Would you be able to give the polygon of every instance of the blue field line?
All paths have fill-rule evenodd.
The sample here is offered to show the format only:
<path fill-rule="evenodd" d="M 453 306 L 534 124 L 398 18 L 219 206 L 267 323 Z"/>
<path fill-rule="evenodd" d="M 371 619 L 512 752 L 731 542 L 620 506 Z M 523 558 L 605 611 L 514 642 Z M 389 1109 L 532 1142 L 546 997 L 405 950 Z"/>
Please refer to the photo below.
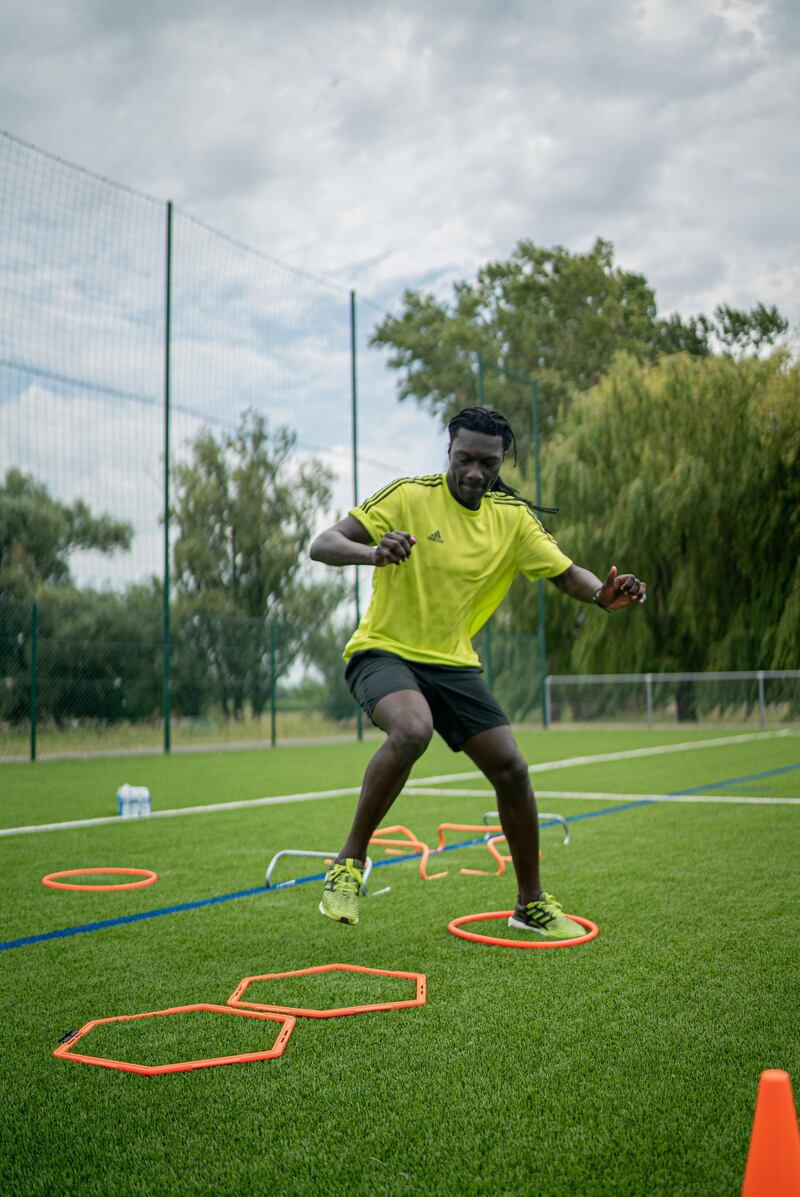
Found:
<path fill-rule="evenodd" d="M 639 807 L 658 805 L 657 799 L 645 798 L 601 809 L 594 810 L 566 817 L 565 821 L 569 823 L 602 816 L 608 814 L 621 812 Z M 553 824 L 545 822 L 540 825 L 543 827 L 554 824 L 555 820 Z"/>
<path fill-rule="evenodd" d="M 266 893 L 273 892 L 312 882 L 324 880 L 325 872 L 319 872 L 267 886 L 263 885 L 230 893 L 100 921 L 55 930 L 0 943 L 0 951 L 13 949 L 47 941 L 82 934 L 91 933 L 113 927 L 139 922 Z M 632 807 L 651 804 L 649 799 L 568 817 L 566 821 L 570 822 L 631 809 Z M 374 862 L 373 868 L 384 867 L 420 858 L 418 853 L 411 853 Z M 485 843 L 485 836 L 445 845 L 444 852 Z M 542 827 L 559 825 L 556 820 L 549 820 L 542 823 Z"/>
<path fill-rule="evenodd" d="M 800 764 L 791 764 L 762 772 L 723 780 L 677 791 L 672 791 L 669 796 L 676 796 L 689 795 L 709 790 L 732 786 L 750 781 L 754 781 L 786 773 L 800 769 Z"/>
<path fill-rule="evenodd" d="M 267 886 L 261 886 L 130 915 L 64 928 L 0 943 L 0 951 L 7 950 L 65 937 L 98 931 L 112 927 L 138 922 L 288 888 L 325 879 L 325 872 L 319 872 Z M 800 769 L 800 764 L 794 764 L 759 773 L 728 779 L 670 793 L 667 797 L 677 797 L 760 779 Z M 646 798 L 569 816 L 564 820 L 569 823 L 626 811 L 640 807 L 658 805 L 659 800 Z M 373 869 L 417 859 L 419 854 L 414 852 L 374 862 Z M 486 836 L 445 845 L 444 852 L 485 843 Z M 559 825 L 557 820 L 548 820 L 541 823 L 541 827 Z"/>

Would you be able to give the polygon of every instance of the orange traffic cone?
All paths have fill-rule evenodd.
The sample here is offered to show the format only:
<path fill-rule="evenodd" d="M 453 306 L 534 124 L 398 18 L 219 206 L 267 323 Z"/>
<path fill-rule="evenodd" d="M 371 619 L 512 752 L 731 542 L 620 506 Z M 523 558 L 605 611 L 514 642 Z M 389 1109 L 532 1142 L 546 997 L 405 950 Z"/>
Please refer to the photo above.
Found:
<path fill-rule="evenodd" d="M 789 1074 L 783 1070 L 771 1069 L 761 1074 L 741 1197 L 800 1197 L 800 1136 Z"/>

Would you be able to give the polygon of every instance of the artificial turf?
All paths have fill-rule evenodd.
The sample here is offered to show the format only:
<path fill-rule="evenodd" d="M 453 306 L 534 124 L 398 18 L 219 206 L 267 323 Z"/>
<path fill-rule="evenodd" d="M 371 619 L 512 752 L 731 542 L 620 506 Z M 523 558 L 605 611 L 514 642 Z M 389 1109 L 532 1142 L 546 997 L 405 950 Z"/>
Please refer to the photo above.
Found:
<path fill-rule="evenodd" d="M 375 869 L 372 889 L 390 885 L 391 893 L 365 899 L 357 929 L 328 923 L 317 914 L 319 882 L 0 952 L 4 1087 L 0 1190 L 12 1194 L 419 1194 L 738 1194 L 760 1070 L 785 1067 L 800 1091 L 798 1020 L 800 808 L 795 805 L 646 805 L 573 822 L 569 848 L 557 828 L 543 830 L 543 882 L 573 911 L 601 925 L 596 941 L 570 949 L 516 951 L 469 944 L 447 934 L 448 919 L 473 911 L 509 909 L 514 880 L 460 876 L 460 866 L 491 867 L 483 847 L 456 849 L 443 858 L 449 877 L 425 884 L 412 861 Z M 4 869 L 2 941 L 260 886 L 268 858 L 281 847 L 331 848 L 340 842 L 355 800 L 347 795 L 306 803 L 39 833 L 0 840 Z M 300 1019 L 281 1059 L 147 1078 L 50 1058 L 60 1036 L 94 1018 L 202 1002 L 223 1004 L 243 977 L 333 961 L 426 973 L 429 999 L 424 1007 L 319 1020 Z M 107 814 L 121 780 L 149 784 L 161 808 L 268 794 L 356 785 L 374 744 L 199 757 L 126 761 L 73 762 L 3 768 L 5 825 Z M 791 736 L 536 773 L 536 788 L 660 794 L 755 775 L 759 795 L 799 793 L 800 772 L 772 773 L 798 761 L 798 737 Z M 139 1063 L 258 1050 L 266 1035 L 252 1020 L 212 1015 L 112 1024 L 91 1033 L 77 1048 L 143 1052 Z M 279 1004 L 381 1001 L 397 994 L 396 981 L 343 973 L 281 982 Z M 49 870 L 101 864 L 153 868 L 160 880 L 148 889 L 106 894 L 47 891 L 38 880 Z M 685 734 L 607 733 L 520 738 L 532 763 L 690 739 Z M 432 843 L 441 820 L 477 822 L 492 803 L 479 798 L 405 794 L 389 815 Z M 467 769 L 470 763 L 437 746 L 418 765 L 418 777 Z M 611 809 L 614 801 L 545 799 L 540 806 L 570 816 Z M 318 864 L 282 862 L 282 876 L 315 871 Z"/>

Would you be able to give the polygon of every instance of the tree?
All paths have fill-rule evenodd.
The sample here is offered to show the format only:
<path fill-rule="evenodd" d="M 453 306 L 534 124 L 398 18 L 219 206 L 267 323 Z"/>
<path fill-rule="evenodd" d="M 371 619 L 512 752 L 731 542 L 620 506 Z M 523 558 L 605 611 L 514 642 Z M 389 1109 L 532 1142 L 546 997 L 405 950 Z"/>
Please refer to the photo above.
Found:
<path fill-rule="evenodd" d="M 562 504 L 555 531 L 564 550 L 599 573 L 613 563 L 635 572 L 649 583 L 647 606 L 621 619 L 558 601 L 549 603 L 548 636 L 558 672 L 623 672 L 794 668 L 800 656 L 800 367 L 779 352 L 766 361 L 672 355 L 655 366 L 642 366 L 629 357 L 621 358 L 598 386 L 578 399 L 545 454 L 546 491 Z"/>
<path fill-rule="evenodd" d="M 623 348 L 640 358 L 649 353 L 656 319 L 655 295 L 643 276 L 614 267 L 612 244 L 598 239 L 587 254 L 574 254 L 562 247 L 543 249 L 526 240 L 519 243 L 509 261 L 489 263 L 480 270 L 475 283 L 460 282 L 455 286 L 452 306 L 413 292 L 405 292 L 403 314 L 386 318 L 373 334 L 372 343 L 391 347 L 390 367 L 405 371 L 399 390 L 400 399 L 413 398 L 445 419 L 459 407 L 476 402 L 475 356 L 480 350 L 485 360 L 522 377 L 538 377 L 545 426 L 551 426 L 572 392 L 594 385 L 608 366 L 614 353 Z M 505 409 L 502 379 L 488 376 L 486 402 Z"/>
<path fill-rule="evenodd" d="M 715 310 L 715 335 L 724 352 L 732 356 L 740 358 L 752 353 L 759 354 L 762 350 L 775 344 L 777 340 L 787 332 L 789 326 L 787 321 L 773 304 L 768 308 L 760 302 L 750 312 L 735 309 L 727 305 L 720 305 Z"/>
<path fill-rule="evenodd" d="M 417 292 L 406 291 L 402 314 L 388 317 L 375 329 L 370 343 L 390 349 L 389 366 L 401 372 L 398 392 L 400 400 L 413 399 L 446 421 L 458 408 L 478 402 L 476 358 L 479 352 L 489 368 L 484 379 L 484 402 L 500 409 L 522 430 L 529 429 L 528 399 L 519 388 L 509 388 L 509 375 L 539 381 L 543 434 L 547 437 L 576 394 L 595 386 L 621 351 L 641 362 L 653 362 L 664 353 L 687 352 L 695 356 L 708 356 L 716 343 L 735 356 L 759 351 L 775 342 L 788 326 L 776 309 L 759 305 L 748 313 L 725 307 L 716 308 L 713 319 L 705 316 L 658 318 L 654 291 L 643 276 L 614 265 L 612 243 L 598 238 L 589 253 L 573 253 L 560 246 L 548 250 L 522 240 L 508 261 L 491 262 L 479 270 L 475 283 L 457 282 L 451 304 Z"/>
<path fill-rule="evenodd" d="M 62 584 L 43 588 L 38 592 L 37 683 L 39 720 L 60 726 L 76 718 L 103 722 L 157 718 L 161 707 L 161 588 L 157 582 L 129 587 L 125 592 L 79 590 Z M 0 692 L 0 718 L 14 722 L 26 721 L 30 714 L 32 671 L 31 602 L 5 601 L 0 603 L 0 676 L 5 680 Z"/>
<path fill-rule="evenodd" d="M 115 520 L 108 515 L 94 516 L 81 499 L 69 506 L 52 498 L 45 486 L 17 469 L 8 469 L 0 491 L 0 594 L 7 598 L 24 599 L 34 598 L 43 585 L 70 585 L 69 555 L 77 549 L 92 549 L 109 554 L 119 549 L 129 550 L 133 536 L 133 528 L 128 522 Z"/>
<path fill-rule="evenodd" d="M 661 353 L 683 352 L 702 357 L 712 354 L 717 347 L 720 352 L 737 359 L 759 354 L 765 349 L 773 347 L 788 330 L 788 322 L 773 304 L 768 308 L 761 302 L 749 311 L 735 308 L 725 304 L 716 306 L 712 319 L 704 315 L 693 316 L 684 321 L 677 313 L 658 323 L 656 346 Z"/>
<path fill-rule="evenodd" d="M 264 418 L 253 411 L 245 412 L 236 433 L 218 440 L 206 429 L 195 440 L 190 461 L 176 466 L 173 514 L 178 533 L 174 548 L 174 583 L 177 596 L 177 656 L 196 653 L 208 671 L 224 714 L 242 717 L 247 702 L 258 717 L 269 699 L 272 659 L 280 676 L 302 648 L 310 630 L 330 615 L 342 598 L 341 581 L 314 582 L 306 571 L 306 550 L 319 511 L 330 504 L 332 474 L 316 459 L 291 466 L 295 436 L 283 427 L 271 433 Z"/>

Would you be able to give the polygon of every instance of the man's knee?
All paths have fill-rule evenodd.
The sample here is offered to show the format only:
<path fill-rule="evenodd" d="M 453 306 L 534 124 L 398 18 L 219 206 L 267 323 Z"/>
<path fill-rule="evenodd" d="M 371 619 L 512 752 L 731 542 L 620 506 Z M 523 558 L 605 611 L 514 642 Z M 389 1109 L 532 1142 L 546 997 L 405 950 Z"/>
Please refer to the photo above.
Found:
<path fill-rule="evenodd" d="M 492 770 L 489 779 L 495 787 L 511 790 L 527 789 L 529 785 L 529 772 L 527 763 L 519 752 L 515 752 L 499 761 Z"/>
<path fill-rule="evenodd" d="M 394 751 L 403 759 L 413 761 L 419 758 L 426 750 L 432 737 L 433 729 L 432 723 L 421 717 L 409 717 L 393 727 L 389 735 L 389 742 Z"/>

